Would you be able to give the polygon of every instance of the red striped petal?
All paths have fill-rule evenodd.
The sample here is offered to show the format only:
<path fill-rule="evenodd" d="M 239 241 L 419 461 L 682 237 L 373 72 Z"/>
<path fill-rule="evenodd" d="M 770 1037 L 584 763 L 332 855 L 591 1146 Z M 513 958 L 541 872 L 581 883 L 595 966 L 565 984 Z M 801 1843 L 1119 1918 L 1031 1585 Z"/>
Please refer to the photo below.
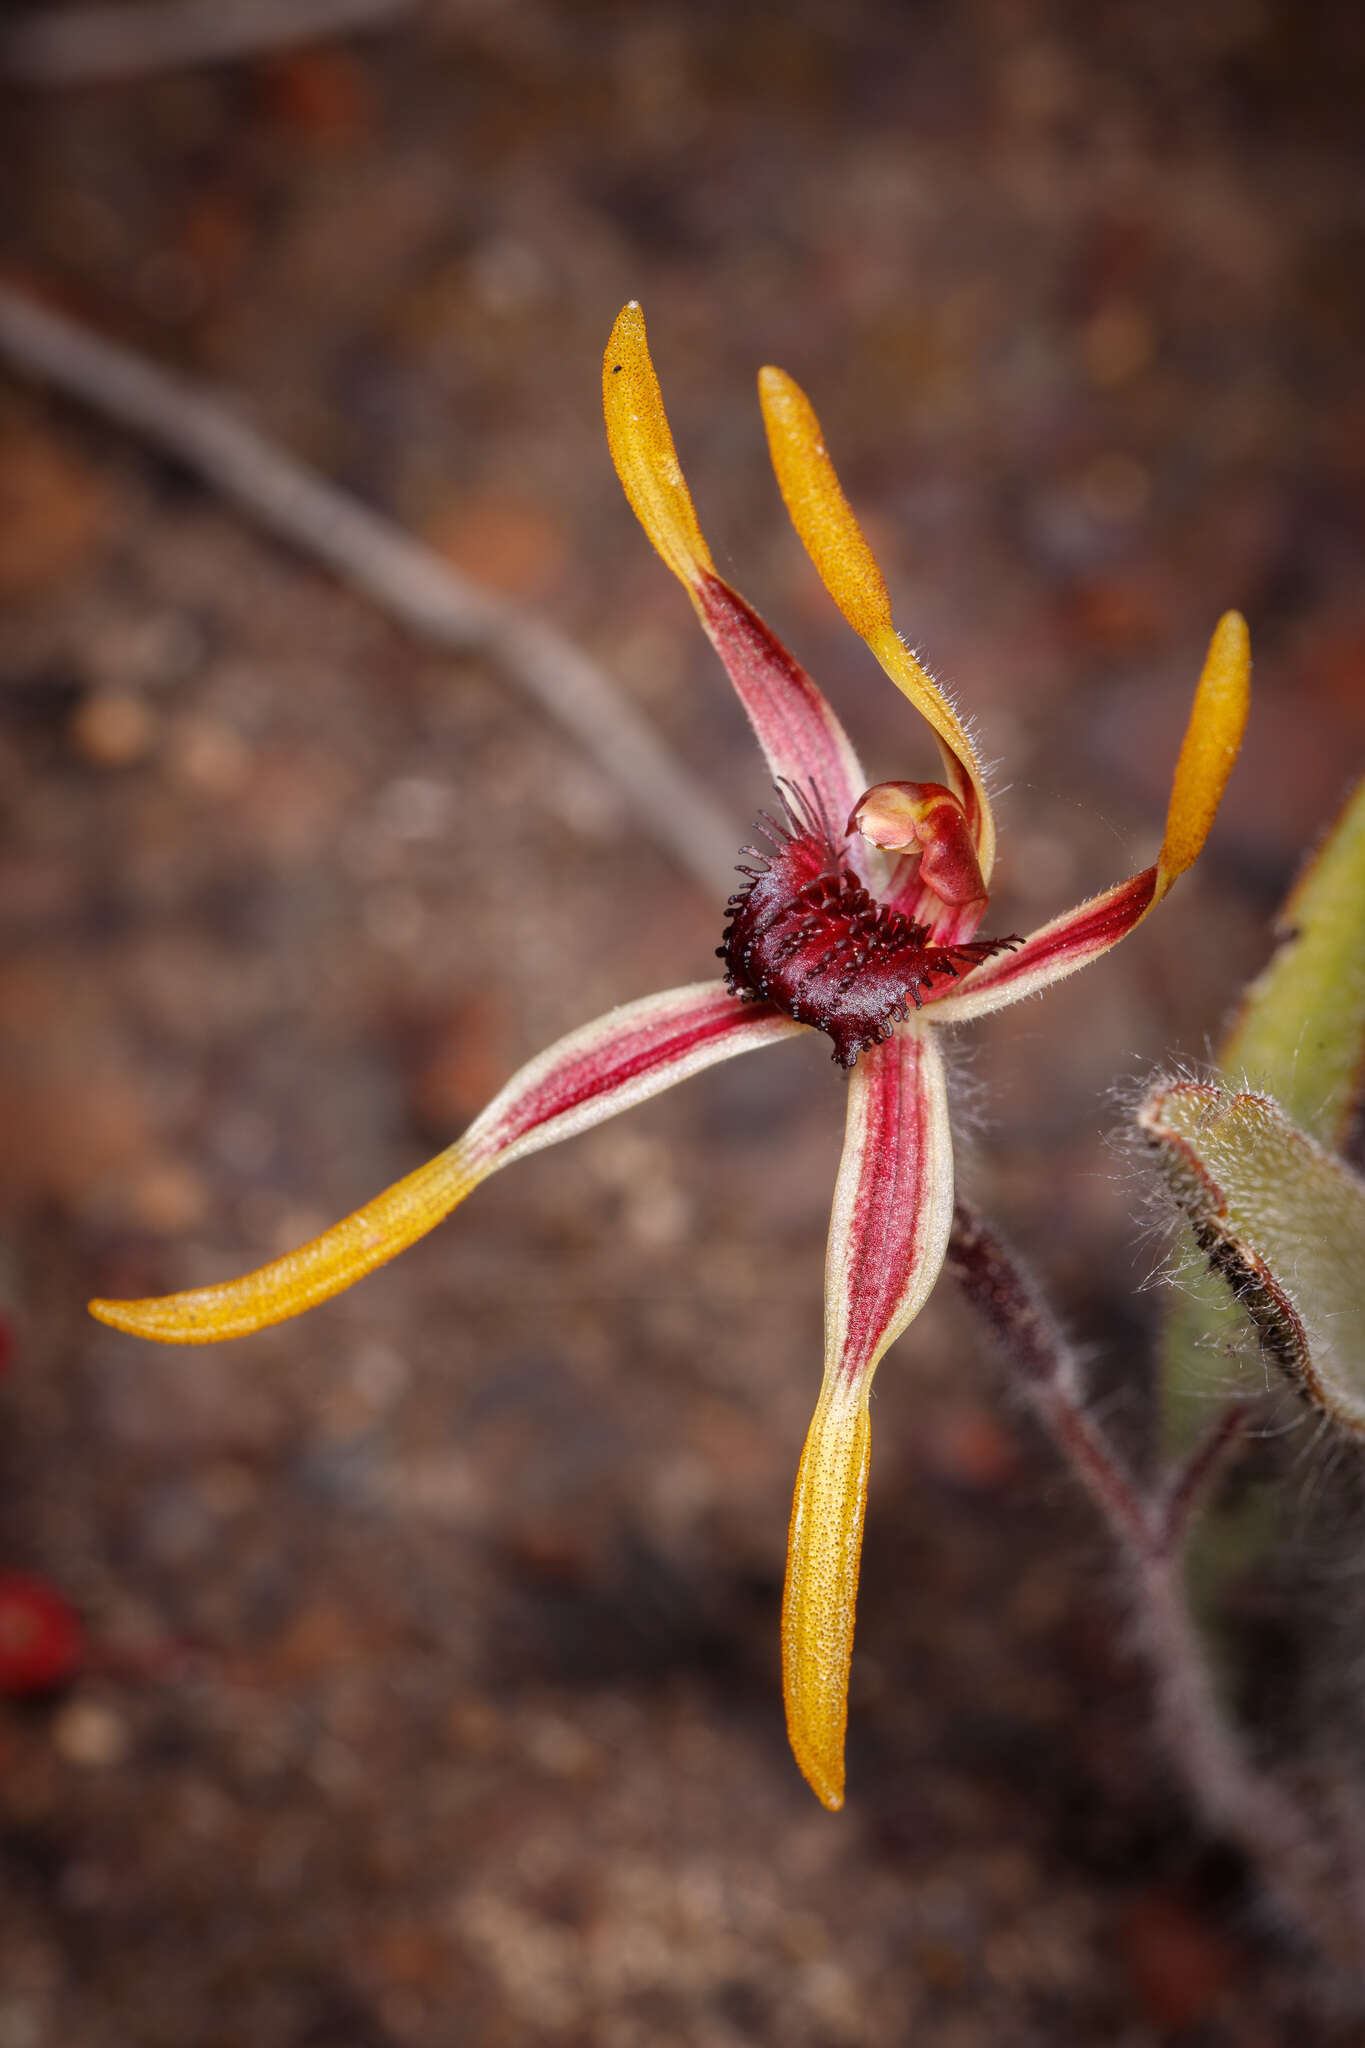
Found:
<path fill-rule="evenodd" d="M 715 574 L 705 574 L 693 592 L 699 616 L 743 704 L 775 780 L 783 780 L 814 793 L 833 833 L 841 833 L 851 808 L 866 785 L 853 747 L 822 692 L 745 600 Z"/>
<path fill-rule="evenodd" d="M 1035 993 L 1101 956 L 1128 934 L 1196 859 L 1209 833 L 1241 741 L 1249 704 L 1250 654 L 1246 623 L 1238 613 L 1228 612 L 1215 628 L 1195 693 L 1173 781 L 1164 841 L 1157 865 L 1074 908 L 1027 938 L 1016 950 L 975 970 L 960 989 L 934 1002 L 934 1021 L 948 1023 L 976 1018 Z"/>
<path fill-rule="evenodd" d="M 1012 952 L 994 956 L 957 985 L 939 984 L 946 992 L 930 991 L 925 998 L 926 1011 L 937 1024 L 958 1023 L 998 1010 L 1046 988 L 1102 956 L 1135 928 L 1156 900 L 1157 868 L 1149 868 L 1069 911 L 1024 939 Z"/>
<path fill-rule="evenodd" d="M 708 982 L 661 994 L 622 1007 L 563 1039 L 520 1070 L 456 1144 L 305 1246 L 235 1281 L 158 1298 L 91 1302 L 91 1312 L 101 1321 L 131 1333 L 167 1342 L 198 1343 L 238 1336 L 287 1319 L 340 1292 L 432 1229 L 485 1178 L 517 1158 L 564 1140 L 682 1081 L 706 1066 L 794 1034 L 804 1028 L 764 1004 L 742 1005 L 719 985 Z"/>

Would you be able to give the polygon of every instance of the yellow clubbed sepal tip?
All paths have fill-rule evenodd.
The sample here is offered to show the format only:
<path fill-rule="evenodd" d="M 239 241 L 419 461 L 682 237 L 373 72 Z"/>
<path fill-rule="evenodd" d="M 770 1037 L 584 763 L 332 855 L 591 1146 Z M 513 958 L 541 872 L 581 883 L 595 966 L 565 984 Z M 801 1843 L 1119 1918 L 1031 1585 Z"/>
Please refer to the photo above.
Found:
<path fill-rule="evenodd" d="M 870 1432 L 866 1388 L 854 1391 L 845 1383 L 827 1381 L 806 1439 L 796 1484 L 790 1529 L 782 1624 L 784 1694 L 789 1742 L 803 1776 L 826 1808 L 836 1812 L 844 1804 L 844 1753 L 848 1690 L 870 1450 Z"/>
<path fill-rule="evenodd" d="M 953 784 L 972 814 L 973 834 L 983 875 L 988 881 L 994 858 L 994 826 L 980 766 L 971 739 L 942 690 L 895 630 L 887 587 L 870 546 L 838 480 L 816 413 L 805 393 L 786 372 L 769 365 L 759 373 L 759 391 L 773 467 L 788 514 L 823 584 L 850 625 L 866 642 L 882 667 L 934 730 Z"/>
<path fill-rule="evenodd" d="M 1238 611 L 1225 612 L 1214 631 L 1196 691 L 1173 779 L 1164 840 L 1159 858 L 1155 901 L 1160 899 L 1197 858 L 1204 845 L 1240 747 L 1248 713 L 1251 663 L 1248 624 Z"/>
<path fill-rule="evenodd" d="M 868 641 L 893 628 L 890 598 L 882 573 L 838 480 L 813 408 L 801 387 L 784 371 L 769 365 L 759 372 L 759 391 L 773 468 L 789 515 L 823 583 L 855 631 Z"/>
<path fill-rule="evenodd" d="M 612 330 L 603 362 L 603 405 L 611 456 L 628 501 L 662 559 L 692 593 L 703 576 L 715 574 L 713 560 L 701 531 L 679 461 L 649 349 L 641 304 L 632 300 L 620 311 Z"/>
<path fill-rule="evenodd" d="M 132 1335 L 166 1343 L 193 1344 L 216 1342 L 248 1334 L 289 1319 L 338 1294 L 412 1244 L 442 1221 L 488 1172 L 471 1166 L 462 1141 L 397 1183 L 314 1240 L 251 1273 L 225 1283 L 163 1296 L 132 1300 L 91 1300 L 88 1313 L 104 1324 Z"/>

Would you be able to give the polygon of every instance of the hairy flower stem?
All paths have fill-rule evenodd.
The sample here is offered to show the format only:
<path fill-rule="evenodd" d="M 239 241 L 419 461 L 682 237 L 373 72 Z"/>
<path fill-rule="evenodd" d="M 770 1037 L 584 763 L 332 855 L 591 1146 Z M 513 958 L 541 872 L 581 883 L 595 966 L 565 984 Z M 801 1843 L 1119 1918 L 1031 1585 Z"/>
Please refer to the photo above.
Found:
<path fill-rule="evenodd" d="M 1165 1744 L 1198 1806 L 1256 1867 L 1267 1894 L 1297 1933 L 1356 1975 L 1365 1935 L 1359 1904 L 1345 1897 L 1323 1832 L 1289 1789 L 1252 1765 L 1223 1710 L 1184 1590 L 1184 1549 L 1196 1507 L 1245 1425 L 1245 1406 L 1237 1403 L 1224 1412 L 1170 1482 L 1148 1495 L 1084 1409 L 1075 1358 L 1048 1305 L 1010 1250 L 971 1209 L 956 1204 L 946 1264 L 990 1325 L 1038 1418 L 1105 1518 L 1127 1563 L 1138 1626 L 1152 1674 L 1157 1714 Z"/>
<path fill-rule="evenodd" d="M 1252 1403 L 1236 1399 L 1220 1411 L 1184 1462 L 1169 1476 L 1161 1519 L 1160 1539 L 1166 1555 L 1182 1555 L 1193 1522 L 1214 1477 L 1226 1457 L 1235 1450 L 1246 1429 Z"/>

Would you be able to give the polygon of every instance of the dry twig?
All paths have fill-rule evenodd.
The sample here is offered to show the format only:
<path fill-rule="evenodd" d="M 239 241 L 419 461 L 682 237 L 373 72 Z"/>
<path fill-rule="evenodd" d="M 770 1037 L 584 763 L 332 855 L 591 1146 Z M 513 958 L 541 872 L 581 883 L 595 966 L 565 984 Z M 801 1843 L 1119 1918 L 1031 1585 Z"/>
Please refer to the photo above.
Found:
<path fill-rule="evenodd" d="M 234 416 L 221 400 L 0 284 L 0 357 L 148 439 L 252 515 L 260 524 L 364 591 L 408 628 L 446 649 L 490 657 L 568 731 L 618 789 L 642 830 L 712 896 L 728 894 L 733 882 L 735 829 L 637 711 L 624 700 L 597 664 L 559 633 L 474 586 L 433 552 L 307 469 Z"/>
<path fill-rule="evenodd" d="M 0 33 L 0 70 L 29 84 L 57 87 L 180 67 L 237 60 L 259 50 L 300 44 L 380 26 L 413 8 L 417 0 L 136 0 L 136 4 L 86 6 L 32 13 Z"/>

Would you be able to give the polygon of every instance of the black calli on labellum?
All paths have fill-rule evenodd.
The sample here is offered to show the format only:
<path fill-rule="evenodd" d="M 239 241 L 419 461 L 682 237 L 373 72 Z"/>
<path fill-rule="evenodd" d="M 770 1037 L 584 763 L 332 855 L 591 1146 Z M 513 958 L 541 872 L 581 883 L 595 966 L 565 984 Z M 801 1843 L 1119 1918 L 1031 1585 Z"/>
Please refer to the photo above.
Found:
<path fill-rule="evenodd" d="M 758 826 L 773 851 L 744 847 L 764 865 L 738 868 L 748 879 L 725 906 L 731 919 L 717 952 L 727 966 L 727 987 L 743 1000 L 767 1000 L 789 1016 L 830 1036 L 836 1062 L 851 1069 L 862 1051 L 889 1038 L 936 978 L 952 978 L 1015 941 L 986 939 L 955 945 L 934 945 L 928 927 L 877 901 L 840 854 L 828 822 L 803 791 L 778 789 L 783 818 L 761 813 Z"/>

